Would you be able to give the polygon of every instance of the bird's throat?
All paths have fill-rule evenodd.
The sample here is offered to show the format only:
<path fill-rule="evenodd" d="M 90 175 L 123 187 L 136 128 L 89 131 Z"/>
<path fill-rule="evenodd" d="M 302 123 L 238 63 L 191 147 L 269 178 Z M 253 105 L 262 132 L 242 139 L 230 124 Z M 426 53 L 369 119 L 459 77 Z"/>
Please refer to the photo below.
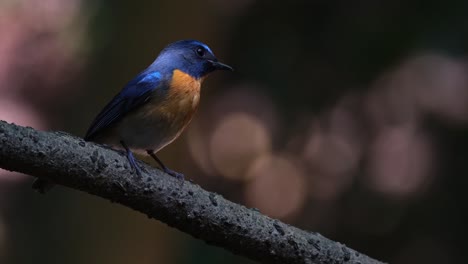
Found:
<path fill-rule="evenodd" d="M 170 93 L 180 93 L 184 94 L 194 93 L 198 93 L 200 92 L 201 84 L 203 80 L 203 78 L 195 78 L 184 72 L 180 70 L 176 69 L 173 73 L 172 79 L 170 83 L 170 90 L 169 88 Z"/>

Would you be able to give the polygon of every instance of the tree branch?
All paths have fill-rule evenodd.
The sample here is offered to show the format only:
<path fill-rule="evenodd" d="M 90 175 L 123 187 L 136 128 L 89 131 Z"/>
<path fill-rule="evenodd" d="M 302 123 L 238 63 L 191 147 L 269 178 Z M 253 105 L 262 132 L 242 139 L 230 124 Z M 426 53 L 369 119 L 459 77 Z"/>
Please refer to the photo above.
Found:
<path fill-rule="evenodd" d="M 139 177 L 131 173 L 127 159 L 122 153 L 61 132 L 44 132 L 0 121 L 0 167 L 8 170 L 22 172 L 36 177 L 48 179 L 58 184 L 99 196 L 132 208 L 213 245 L 222 247 L 232 252 L 266 263 L 381 263 L 342 244 L 330 240 L 317 233 L 305 231 L 270 218 L 256 211 L 231 202 L 216 194 L 205 191 L 199 186 L 186 181 L 182 182 L 165 174 L 159 170 L 140 162 L 148 172 Z"/>

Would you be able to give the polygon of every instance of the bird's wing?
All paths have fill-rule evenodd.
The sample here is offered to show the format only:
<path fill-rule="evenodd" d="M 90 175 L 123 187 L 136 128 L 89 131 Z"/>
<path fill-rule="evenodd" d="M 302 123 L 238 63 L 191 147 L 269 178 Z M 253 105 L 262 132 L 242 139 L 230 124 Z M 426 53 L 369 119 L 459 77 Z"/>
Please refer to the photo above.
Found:
<path fill-rule="evenodd" d="M 140 74 L 126 85 L 104 108 L 97 116 L 92 123 L 85 136 L 85 140 L 91 140 L 97 133 L 113 124 L 122 118 L 127 113 L 141 105 L 151 97 L 153 91 L 159 88 L 161 83 L 161 74 L 155 70 L 151 72 L 144 72 Z"/>

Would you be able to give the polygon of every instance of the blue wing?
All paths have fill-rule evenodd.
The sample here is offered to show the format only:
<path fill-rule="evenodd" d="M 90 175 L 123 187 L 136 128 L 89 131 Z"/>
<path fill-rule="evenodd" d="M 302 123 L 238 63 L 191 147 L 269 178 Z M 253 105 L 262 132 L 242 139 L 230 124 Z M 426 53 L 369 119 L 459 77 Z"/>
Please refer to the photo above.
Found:
<path fill-rule="evenodd" d="M 144 72 L 140 74 L 126 85 L 104 108 L 97 116 L 86 133 L 85 140 L 92 140 L 96 134 L 118 121 L 127 113 L 141 105 L 150 98 L 154 90 L 158 88 L 161 82 L 161 72 L 153 71 L 151 72 Z"/>

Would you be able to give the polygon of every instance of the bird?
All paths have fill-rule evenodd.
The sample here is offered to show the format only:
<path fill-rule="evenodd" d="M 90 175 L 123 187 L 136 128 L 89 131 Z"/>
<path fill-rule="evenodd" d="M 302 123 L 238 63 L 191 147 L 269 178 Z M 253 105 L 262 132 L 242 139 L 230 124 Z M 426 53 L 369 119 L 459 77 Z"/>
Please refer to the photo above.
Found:
<path fill-rule="evenodd" d="M 222 70 L 233 71 L 232 67 L 218 61 L 211 49 L 205 44 L 197 40 L 179 40 L 166 46 L 149 66 L 126 84 L 120 92 L 104 107 L 91 124 L 85 135 L 84 140 L 107 145 L 124 150 L 129 163 L 138 176 L 143 172 L 135 160 L 134 153 L 149 155 L 156 161 L 164 172 L 179 179 L 184 179 L 183 174 L 170 169 L 157 157 L 156 153 L 177 139 L 190 122 L 199 105 L 201 85 L 207 75 L 215 71 Z M 44 179 L 37 179 L 33 184 L 33 188 L 43 193 L 50 189 L 53 184 Z"/>

